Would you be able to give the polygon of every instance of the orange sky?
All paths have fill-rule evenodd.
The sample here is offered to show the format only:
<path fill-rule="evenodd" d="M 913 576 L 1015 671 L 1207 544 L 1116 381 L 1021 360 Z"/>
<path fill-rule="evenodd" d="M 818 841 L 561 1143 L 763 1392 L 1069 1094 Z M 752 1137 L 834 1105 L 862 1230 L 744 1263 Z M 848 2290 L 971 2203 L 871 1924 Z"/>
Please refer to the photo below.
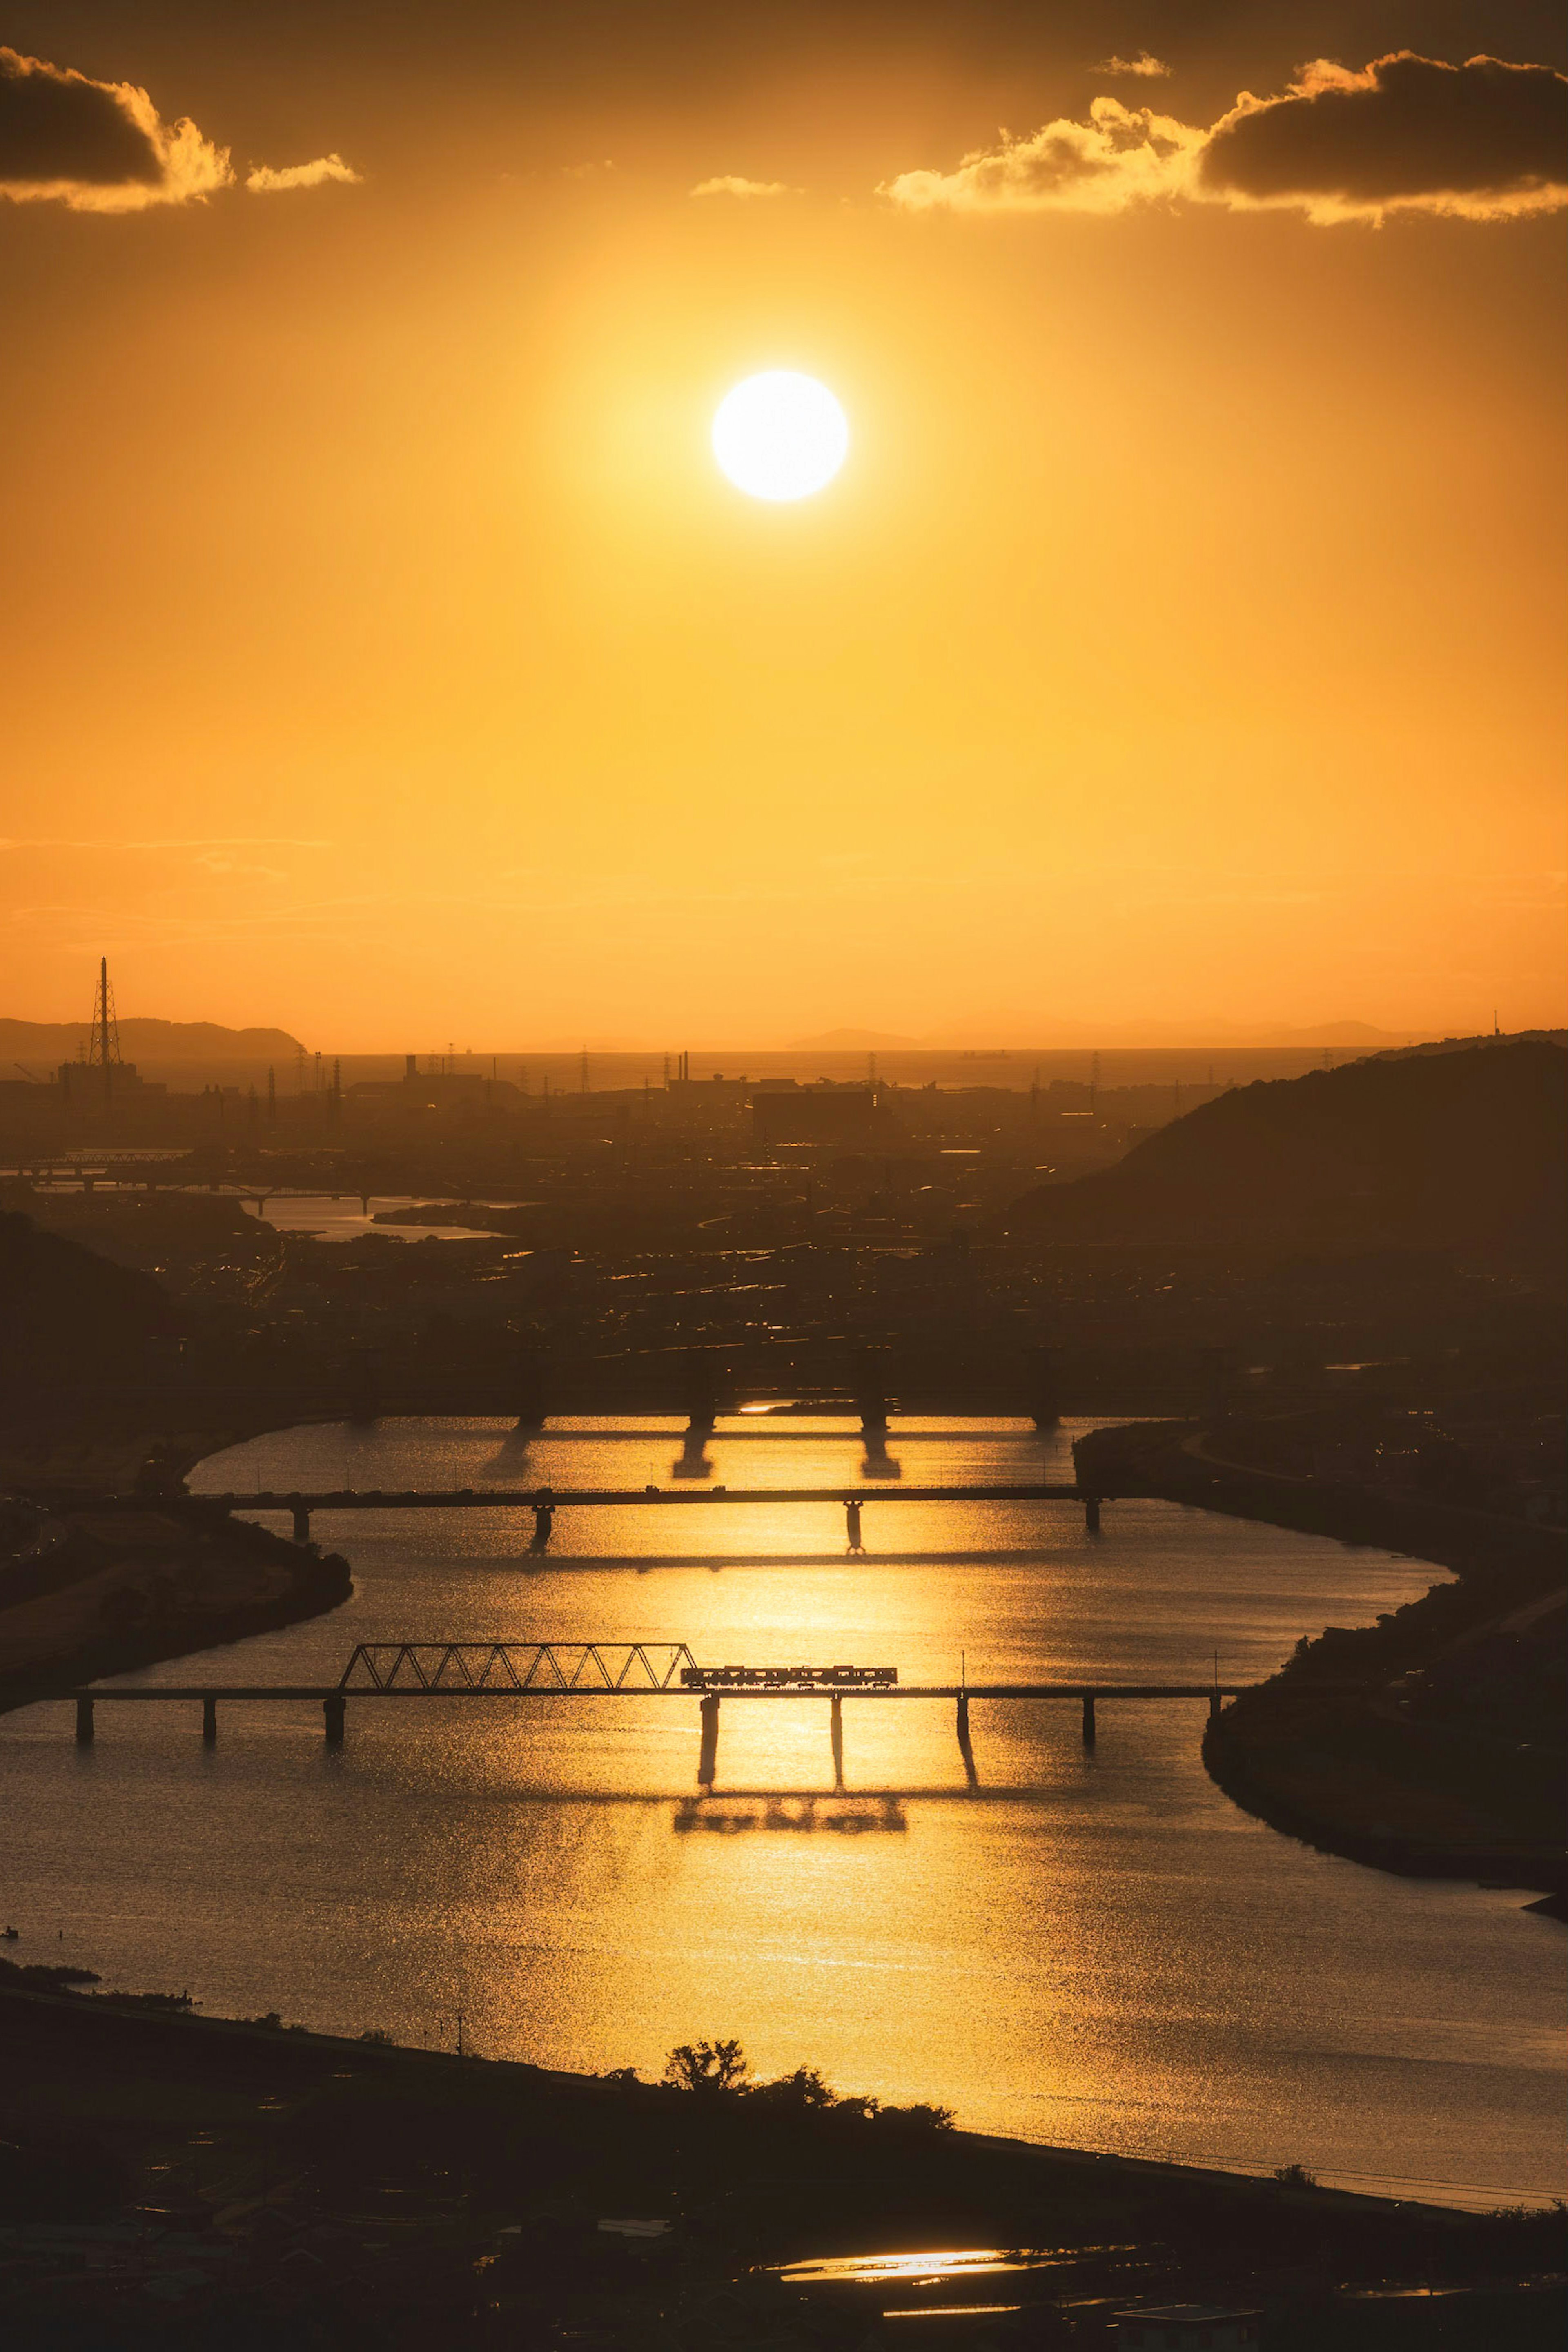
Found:
<path fill-rule="evenodd" d="M 465 16 L 463 47 L 430 55 L 428 9 L 267 9 L 23 7 L 16 48 L 105 83 L 141 83 L 165 123 L 186 112 L 235 180 L 193 200 L 88 211 L 17 182 L 0 211 L 7 341 L 0 403 L 5 444 L 4 1013 L 85 1015 L 99 948 L 112 957 L 121 1012 L 283 1024 L 325 1050 L 592 1039 L 767 1041 L 847 1021 L 921 1034 L 1077 1021 L 1367 1021 L 1436 1028 L 1562 1021 L 1563 233 L 1551 191 L 1464 190 L 1437 120 L 1425 183 L 1382 218 L 1322 219 L 1322 192 L 1264 203 L 1212 181 L 1236 93 L 1287 94 L 1304 58 L 1360 68 L 1402 39 L 1429 58 L 1563 65 L 1545 12 L 1419 8 L 1391 35 L 1383 11 L 1242 11 L 1195 47 L 1173 10 L 1060 12 L 1050 39 L 1023 48 L 1010 11 L 846 10 L 716 47 L 711 12 L 671 10 L 676 57 L 601 37 L 616 8 L 530 52 L 499 7 Z M 721 480 L 706 446 L 712 408 L 738 376 L 780 364 L 820 374 L 844 402 L 855 438 L 837 483 L 795 508 L 755 505 Z M 267 190 L 244 179 L 327 156 L 359 176 Z M 1092 74 L 1111 32 L 1122 55 L 1154 49 L 1169 75 Z M 789 192 L 693 197 L 700 180 L 731 173 Z M 1103 95 L 1176 126 L 1169 135 L 1089 110 Z M 1296 80 L 1295 109 L 1316 138 L 1325 90 Z"/>

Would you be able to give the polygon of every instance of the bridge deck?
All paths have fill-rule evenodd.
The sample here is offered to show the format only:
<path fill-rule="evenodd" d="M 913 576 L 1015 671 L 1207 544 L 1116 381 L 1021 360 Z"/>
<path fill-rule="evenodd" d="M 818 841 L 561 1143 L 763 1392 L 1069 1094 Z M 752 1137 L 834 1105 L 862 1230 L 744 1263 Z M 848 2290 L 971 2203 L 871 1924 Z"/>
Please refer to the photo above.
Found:
<path fill-rule="evenodd" d="M 1189 1700 L 1235 1696 L 1257 1685 L 1229 1683 L 1124 1684 L 1096 1681 L 1067 1683 L 976 1683 L 933 1685 L 865 1685 L 789 1687 L 727 1686 L 712 1689 L 651 1685 L 562 1687 L 558 1685 L 470 1687 L 304 1685 L 76 1686 L 38 1694 L 36 1703 L 86 1700 L 96 1702 L 237 1701 L 351 1699 L 354 1703 L 394 1700 L 684 1699 L 689 1703 L 706 1697 L 737 1700 L 853 1699 L 883 1701 L 904 1699 L 1088 1699 Z"/>
<path fill-rule="evenodd" d="M 914 1502 L 1083 1501 L 1089 1499 L 1075 1483 L 1052 1483 L 915 1486 L 891 1482 L 883 1486 L 808 1487 L 729 1487 L 722 1485 L 663 1487 L 586 1489 L 515 1488 L 386 1491 L 353 1490 L 222 1492 L 169 1498 L 120 1497 L 160 1510 L 186 1500 L 235 1511 L 498 1507 L 639 1507 L 689 1506 L 705 1503 L 755 1504 Z"/>

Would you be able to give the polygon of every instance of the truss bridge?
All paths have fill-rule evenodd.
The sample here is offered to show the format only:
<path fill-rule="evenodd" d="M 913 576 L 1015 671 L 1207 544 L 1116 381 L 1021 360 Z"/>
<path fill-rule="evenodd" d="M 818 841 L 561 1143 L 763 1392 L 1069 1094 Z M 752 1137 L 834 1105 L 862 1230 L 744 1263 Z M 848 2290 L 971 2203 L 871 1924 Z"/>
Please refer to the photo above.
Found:
<path fill-rule="evenodd" d="M 685 1643 L 564 1643 L 532 1644 L 500 1642 L 358 1644 L 337 1687 L 342 1694 L 476 1695 L 623 1692 L 660 1693 L 692 1686 L 687 1677 L 699 1671 Z"/>

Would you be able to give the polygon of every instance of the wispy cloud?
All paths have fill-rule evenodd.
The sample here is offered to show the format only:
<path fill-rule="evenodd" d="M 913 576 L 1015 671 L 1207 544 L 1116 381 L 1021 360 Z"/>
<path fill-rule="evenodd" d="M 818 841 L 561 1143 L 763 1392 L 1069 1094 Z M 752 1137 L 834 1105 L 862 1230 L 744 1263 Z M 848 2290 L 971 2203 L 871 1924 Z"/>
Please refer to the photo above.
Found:
<path fill-rule="evenodd" d="M 324 850 L 334 845 L 329 838 L 297 836 L 206 836 L 145 839 L 60 837 L 57 836 L 0 837 L 0 852 L 55 849 L 83 851 L 167 853 L 193 851 L 206 852 L 257 847 L 290 847 Z"/>
<path fill-rule="evenodd" d="M 345 162 L 336 152 L 306 163 L 279 168 L 263 165 L 253 168 L 246 176 L 245 186 L 253 193 L 267 193 L 315 187 L 329 183 L 361 184 L 363 175 Z"/>
<path fill-rule="evenodd" d="M 230 149 L 205 136 L 188 117 L 166 122 L 146 90 L 130 82 L 104 82 L 0 45 L 0 196 L 14 203 L 53 202 L 78 211 L 121 215 L 155 206 L 200 202 L 237 184 Z M 329 179 L 358 181 L 358 174 L 336 154 L 277 172 L 258 165 L 245 184 L 256 192 L 317 185 Z"/>
<path fill-rule="evenodd" d="M 1262 100 L 1246 91 L 1218 121 L 1203 128 L 1106 96 L 1093 100 L 1085 121 L 1059 118 L 1026 138 L 1003 131 L 995 145 L 969 152 L 950 171 L 913 170 L 884 184 L 878 192 L 905 210 L 985 213 L 1075 212 L 1107 215 L 1179 198 L 1243 210 L 1293 209 L 1320 226 L 1351 221 L 1378 224 L 1392 213 L 1415 212 L 1488 222 L 1511 220 L 1568 205 L 1568 77 L 1546 67 L 1477 57 L 1458 68 L 1403 50 L 1353 71 L 1327 59 L 1303 66 L 1283 93 Z"/>
<path fill-rule="evenodd" d="M 1092 100 L 1086 121 L 1058 118 L 1027 138 L 1003 131 L 996 146 L 969 152 L 952 172 L 913 171 L 883 185 L 878 192 L 905 209 L 987 213 L 1064 211 L 1113 215 L 1186 191 L 1207 133 L 1146 108 L 1129 109 L 1113 97 Z"/>
<path fill-rule="evenodd" d="M 1097 62 L 1090 70 L 1094 74 L 1147 79 L 1166 78 L 1174 72 L 1171 66 L 1144 49 L 1134 58 L 1125 58 L 1114 54 Z"/>
<path fill-rule="evenodd" d="M 710 178 L 696 184 L 688 192 L 693 197 L 703 198 L 725 196 L 745 200 L 779 197 L 804 192 L 783 182 L 753 180 L 740 175 L 729 174 Z"/>

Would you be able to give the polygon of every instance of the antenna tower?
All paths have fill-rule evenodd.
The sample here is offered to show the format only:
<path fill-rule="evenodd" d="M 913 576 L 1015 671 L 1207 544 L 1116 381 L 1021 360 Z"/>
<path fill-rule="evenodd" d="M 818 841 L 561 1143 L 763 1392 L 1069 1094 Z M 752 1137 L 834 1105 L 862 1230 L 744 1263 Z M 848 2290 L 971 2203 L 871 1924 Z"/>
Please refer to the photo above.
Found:
<path fill-rule="evenodd" d="M 89 1066 L 101 1067 L 104 1100 L 107 1108 L 111 1098 L 114 1070 L 121 1066 L 121 1052 L 112 989 L 109 981 L 106 958 L 101 958 L 88 1055 Z"/>
<path fill-rule="evenodd" d="M 107 1070 L 121 1064 L 121 1054 L 113 992 L 108 977 L 107 959 L 100 959 L 100 973 L 96 995 L 88 1058 L 89 1066 L 100 1066 Z"/>

